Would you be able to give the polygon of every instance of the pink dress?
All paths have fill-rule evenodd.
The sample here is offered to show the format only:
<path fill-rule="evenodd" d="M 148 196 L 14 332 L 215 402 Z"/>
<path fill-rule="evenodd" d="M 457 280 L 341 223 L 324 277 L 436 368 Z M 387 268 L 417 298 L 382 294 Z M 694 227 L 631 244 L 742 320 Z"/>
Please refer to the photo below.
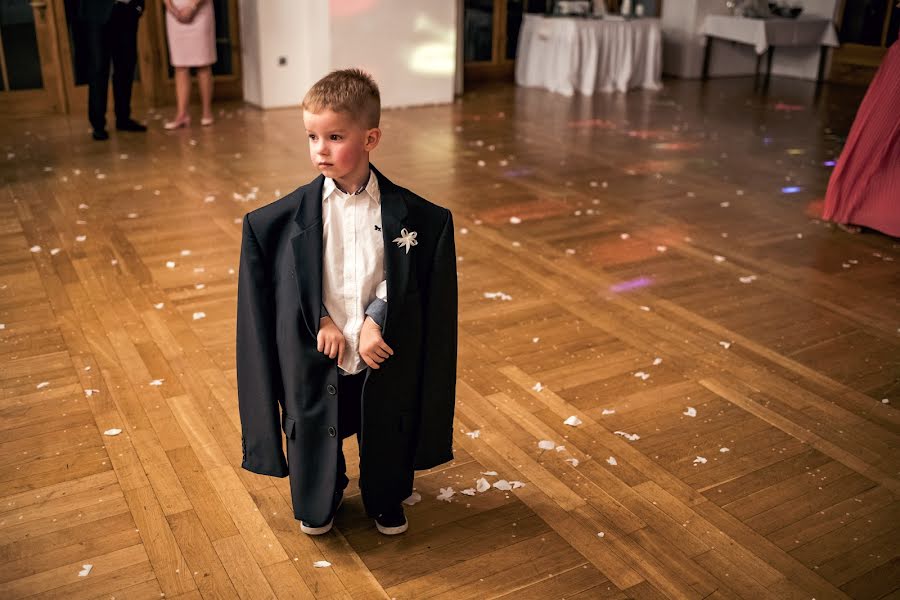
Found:
<path fill-rule="evenodd" d="M 900 42 L 894 42 L 886 54 L 860 105 L 849 135 L 829 182 L 822 218 L 839 223 L 865 226 L 895 237 L 900 236 Z"/>
<path fill-rule="evenodd" d="M 197 67 L 210 65 L 216 62 L 217 58 L 215 39 L 215 20 L 212 0 L 204 0 L 190 23 L 181 23 L 170 12 L 166 11 L 166 29 L 170 58 L 170 65 L 178 67 Z M 192 4 L 192 0 L 171 0 L 177 8 L 188 7 Z"/>

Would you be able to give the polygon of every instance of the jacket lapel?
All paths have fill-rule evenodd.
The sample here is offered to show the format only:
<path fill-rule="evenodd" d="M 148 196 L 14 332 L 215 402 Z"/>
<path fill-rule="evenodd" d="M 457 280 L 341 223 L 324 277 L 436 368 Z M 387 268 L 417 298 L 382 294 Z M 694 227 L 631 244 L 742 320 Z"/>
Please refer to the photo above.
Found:
<path fill-rule="evenodd" d="M 324 176 L 320 176 L 304 188 L 294 220 L 299 228 L 299 233 L 291 238 L 295 266 L 294 275 L 298 286 L 301 310 L 304 320 L 311 335 L 315 339 L 318 333 L 322 299 L 323 230 L 322 213 L 322 195 Z"/>
<path fill-rule="evenodd" d="M 384 244 L 384 257 L 386 274 L 388 306 L 384 329 L 382 333 L 384 338 L 397 325 L 398 313 L 391 310 L 391 306 L 398 306 L 406 294 L 414 247 L 407 253 L 405 248 L 397 245 L 393 240 L 401 236 L 401 230 L 409 227 L 406 221 L 408 214 L 406 201 L 401 190 L 375 168 L 370 166 L 378 180 L 381 198 L 382 229 Z"/>

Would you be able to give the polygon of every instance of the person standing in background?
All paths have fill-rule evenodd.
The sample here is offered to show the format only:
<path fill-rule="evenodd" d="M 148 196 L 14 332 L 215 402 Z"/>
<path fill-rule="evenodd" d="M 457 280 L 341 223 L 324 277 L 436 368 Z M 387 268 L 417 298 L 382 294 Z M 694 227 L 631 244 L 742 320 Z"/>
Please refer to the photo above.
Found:
<path fill-rule="evenodd" d="M 212 0 L 164 0 L 166 11 L 166 30 L 171 64 L 175 70 L 177 113 L 174 120 L 164 123 L 165 129 L 176 129 L 190 125 L 189 107 L 191 83 L 190 67 L 196 68 L 202 106 L 201 124 L 205 126 L 213 123 L 211 104 L 213 88 L 212 66 L 217 60 L 215 37 L 215 19 Z"/>
<path fill-rule="evenodd" d="M 131 119 L 130 110 L 131 95 L 137 57 L 137 32 L 139 21 L 144 9 L 144 0 L 81 0 L 77 14 L 85 24 L 87 50 L 89 69 L 89 86 L 88 115 L 93 131 L 93 139 L 101 141 L 109 138 L 106 128 L 107 100 L 111 62 L 113 66 L 112 81 L 117 130 L 143 132 L 147 127 Z"/>

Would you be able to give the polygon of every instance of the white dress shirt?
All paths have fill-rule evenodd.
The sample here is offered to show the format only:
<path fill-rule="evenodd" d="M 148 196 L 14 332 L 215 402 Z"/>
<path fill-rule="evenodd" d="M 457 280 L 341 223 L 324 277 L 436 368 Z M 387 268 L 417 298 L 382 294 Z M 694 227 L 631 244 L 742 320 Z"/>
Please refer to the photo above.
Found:
<path fill-rule="evenodd" d="M 368 308 L 375 303 L 387 302 L 387 288 L 385 275 L 380 192 L 375 174 L 370 170 L 368 184 L 355 193 L 347 194 L 341 191 L 332 178 L 325 178 L 323 189 L 323 303 L 328 315 L 342 332 L 346 342 L 343 359 L 337 366 L 347 374 L 357 374 L 367 367 L 359 354 L 359 336 Z"/>

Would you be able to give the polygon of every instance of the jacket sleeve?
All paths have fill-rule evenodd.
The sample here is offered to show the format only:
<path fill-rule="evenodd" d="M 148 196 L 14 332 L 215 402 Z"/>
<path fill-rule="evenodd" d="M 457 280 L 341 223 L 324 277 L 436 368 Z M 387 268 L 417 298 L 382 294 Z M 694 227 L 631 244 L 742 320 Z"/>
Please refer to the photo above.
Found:
<path fill-rule="evenodd" d="M 238 282 L 236 359 L 239 410 L 241 422 L 243 455 L 242 468 L 259 474 L 280 477 L 288 475 L 287 463 L 283 452 L 279 409 L 283 388 L 275 338 L 275 306 L 274 291 L 265 258 L 247 215 L 244 218 Z"/>
<path fill-rule="evenodd" d="M 423 309 L 424 332 L 420 419 L 415 461 L 415 469 L 428 469 L 453 459 L 452 443 L 457 365 L 457 341 L 458 309 L 456 260 L 452 214 L 447 210 L 447 217 L 437 243 Z"/>

